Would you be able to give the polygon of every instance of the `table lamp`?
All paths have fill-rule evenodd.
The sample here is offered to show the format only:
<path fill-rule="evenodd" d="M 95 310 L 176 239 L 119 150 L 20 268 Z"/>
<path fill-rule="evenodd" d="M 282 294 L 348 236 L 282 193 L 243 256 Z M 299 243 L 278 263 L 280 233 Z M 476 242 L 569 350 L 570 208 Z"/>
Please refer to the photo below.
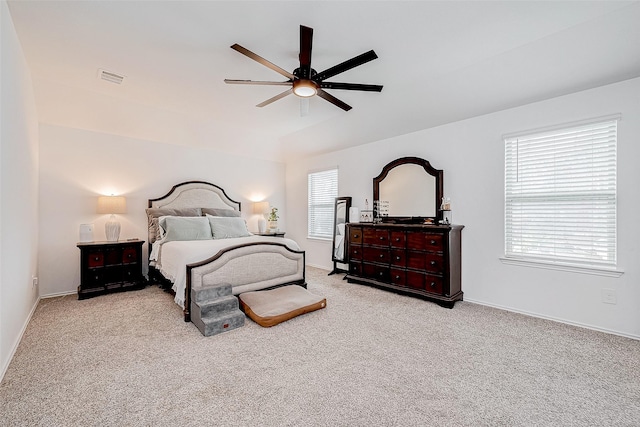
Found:
<path fill-rule="evenodd" d="M 118 241 L 121 227 L 119 222 L 116 219 L 115 214 L 121 214 L 126 213 L 126 198 L 122 196 L 100 196 L 98 199 L 98 205 L 97 212 L 100 214 L 110 214 L 110 218 L 105 225 L 105 232 L 107 241 Z"/>
<path fill-rule="evenodd" d="M 255 214 L 259 214 L 261 215 L 258 221 L 258 231 L 263 234 L 266 230 L 266 220 L 265 216 L 269 211 L 269 202 L 265 201 L 255 202 L 253 206 L 253 210 Z"/>

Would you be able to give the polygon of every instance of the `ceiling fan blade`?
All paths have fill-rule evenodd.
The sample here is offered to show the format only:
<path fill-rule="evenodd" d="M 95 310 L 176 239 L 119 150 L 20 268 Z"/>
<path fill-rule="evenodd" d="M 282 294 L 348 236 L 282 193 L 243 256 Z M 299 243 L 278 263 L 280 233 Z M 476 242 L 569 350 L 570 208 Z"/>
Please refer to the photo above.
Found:
<path fill-rule="evenodd" d="M 241 46 L 237 44 L 235 44 L 230 47 L 237 51 L 267 67 L 288 78 L 292 80 L 296 77 L 287 71 L 270 62 L 256 54 Z"/>
<path fill-rule="evenodd" d="M 346 111 L 349 111 L 352 107 L 342 101 L 338 99 L 321 89 L 318 89 L 317 94 L 319 96 L 329 102 Z"/>
<path fill-rule="evenodd" d="M 258 107 L 263 107 L 280 99 L 288 95 L 293 93 L 293 91 L 294 90 L 290 89 L 277 95 L 261 103 L 256 105 Z"/>
<path fill-rule="evenodd" d="M 262 81 L 242 80 L 224 79 L 224 83 L 231 84 L 254 85 L 263 85 L 284 86 L 292 86 L 293 83 L 291 81 L 281 82 Z"/>
<path fill-rule="evenodd" d="M 319 82 L 368 62 L 378 58 L 378 57 L 374 51 L 371 50 L 367 52 L 350 59 L 344 62 L 319 73 L 313 79 Z"/>
<path fill-rule="evenodd" d="M 311 57 L 312 47 L 313 29 L 309 27 L 304 26 L 300 25 L 300 51 L 299 55 L 300 67 L 300 79 L 309 79 L 311 72 Z"/>
<path fill-rule="evenodd" d="M 319 87 L 326 89 L 354 90 L 361 91 L 368 91 L 381 92 L 383 87 L 382 85 L 360 84 L 348 83 L 326 82 L 321 82 Z"/>

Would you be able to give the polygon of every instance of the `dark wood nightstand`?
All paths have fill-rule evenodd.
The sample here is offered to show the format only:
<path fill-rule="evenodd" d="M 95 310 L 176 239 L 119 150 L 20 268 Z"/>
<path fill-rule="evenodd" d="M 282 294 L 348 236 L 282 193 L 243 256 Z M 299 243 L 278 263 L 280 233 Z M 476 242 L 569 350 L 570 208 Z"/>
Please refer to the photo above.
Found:
<path fill-rule="evenodd" d="M 286 233 L 287 232 L 281 231 L 277 231 L 271 232 L 268 231 L 264 232 L 253 232 L 252 234 L 260 236 L 265 236 L 280 237 L 284 237 Z"/>
<path fill-rule="evenodd" d="M 83 242 L 76 244 L 81 253 L 81 282 L 78 288 L 78 300 L 112 292 L 116 292 L 143 288 L 146 284 L 142 271 L 142 247 L 144 240 L 126 240 L 114 242 Z"/>

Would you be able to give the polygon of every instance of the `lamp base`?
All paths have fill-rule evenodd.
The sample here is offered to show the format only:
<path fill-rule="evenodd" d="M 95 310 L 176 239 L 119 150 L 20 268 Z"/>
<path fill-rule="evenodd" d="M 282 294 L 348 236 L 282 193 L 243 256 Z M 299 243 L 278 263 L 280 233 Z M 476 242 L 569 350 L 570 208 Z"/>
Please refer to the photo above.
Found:
<path fill-rule="evenodd" d="M 264 233 L 266 230 L 266 219 L 263 217 L 262 217 L 258 219 L 258 230 L 260 233 Z"/>
<path fill-rule="evenodd" d="M 105 227 L 105 232 L 107 241 L 112 242 L 118 241 L 121 227 L 120 223 L 116 220 L 114 215 L 111 215 L 110 219 L 106 222 Z"/>

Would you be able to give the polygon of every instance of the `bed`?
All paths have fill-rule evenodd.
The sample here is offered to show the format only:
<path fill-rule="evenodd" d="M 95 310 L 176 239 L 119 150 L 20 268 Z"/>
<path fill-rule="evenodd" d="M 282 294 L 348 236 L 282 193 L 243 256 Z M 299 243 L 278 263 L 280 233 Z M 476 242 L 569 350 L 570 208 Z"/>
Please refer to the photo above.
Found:
<path fill-rule="evenodd" d="M 197 306 L 198 295 L 218 295 L 220 289 L 230 289 L 230 293 L 235 296 L 243 292 L 270 289 L 293 284 L 306 287 L 305 274 L 305 254 L 293 240 L 279 237 L 253 235 L 246 230 L 246 224 L 240 215 L 241 204 L 231 199 L 221 187 L 204 181 L 190 181 L 175 185 L 169 192 L 160 198 L 150 199 L 146 210 L 149 228 L 149 280 L 175 293 L 175 302 L 183 308 L 185 322 L 192 321 L 192 313 L 200 314 L 201 307 Z M 207 235 L 207 227 L 211 234 Z"/>

